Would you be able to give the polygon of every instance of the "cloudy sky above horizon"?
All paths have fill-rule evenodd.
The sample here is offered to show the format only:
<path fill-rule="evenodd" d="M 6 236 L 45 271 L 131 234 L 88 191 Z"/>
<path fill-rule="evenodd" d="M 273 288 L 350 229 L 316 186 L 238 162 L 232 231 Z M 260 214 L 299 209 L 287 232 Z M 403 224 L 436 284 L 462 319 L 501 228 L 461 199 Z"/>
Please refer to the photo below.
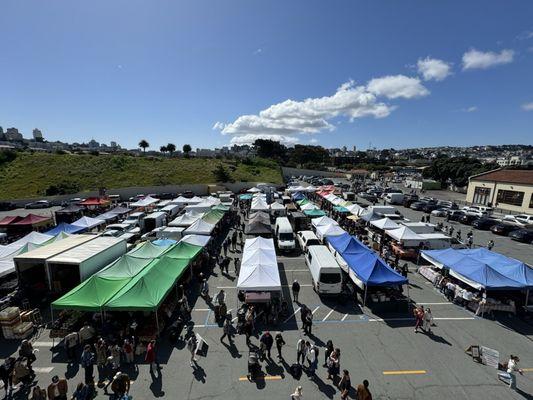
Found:
<path fill-rule="evenodd" d="M 17 127 L 27 136 L 38 126 L 49 140 L 117 142 L 132 149 L 143 137 L 156 149 L 169 142 L 195 147 L 217 147 L 233 143 L 249 143 L 258 138 L 270 138 L 288 144 L 318 144 L 328 147 L 399 147 L 518 143 L 533 144 L 533 3 L 521 1 L 482 1 L 429 3 L 425 1 L 351 1 L 327 2 L 316 0 L 253 2 L 242 0 L 218 2 L 204 0 L 188 1 L 95 0 L 87 4 L 62 0 L 53 2 L 5 0 L 0 9 L 0 22 L 3 32 L 0 42 L 0 127 Z"/>

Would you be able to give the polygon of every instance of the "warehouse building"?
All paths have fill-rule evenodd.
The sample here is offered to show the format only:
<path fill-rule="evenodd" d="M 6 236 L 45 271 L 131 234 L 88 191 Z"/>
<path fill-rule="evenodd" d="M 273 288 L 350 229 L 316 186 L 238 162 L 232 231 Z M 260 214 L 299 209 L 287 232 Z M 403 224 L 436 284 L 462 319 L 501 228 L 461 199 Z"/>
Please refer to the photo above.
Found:
<path fill-rule="evenodd" d="M 467 201 L 473 204 L 486 205 L 510 211 L 529 214 L 533 213 L 533 170 L 525 170 L 497 169 L 469 177 L 469 182 L 467 196 Z"/>

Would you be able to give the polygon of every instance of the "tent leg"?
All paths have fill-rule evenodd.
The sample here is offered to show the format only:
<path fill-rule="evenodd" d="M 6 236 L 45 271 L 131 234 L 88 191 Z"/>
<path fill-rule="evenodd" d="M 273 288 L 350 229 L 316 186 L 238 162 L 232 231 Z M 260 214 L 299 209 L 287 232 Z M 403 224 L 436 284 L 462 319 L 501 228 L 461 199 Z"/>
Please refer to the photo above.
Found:
<path fill-rule="evenodd" d="M 525 304 L 526 308 L 528 305 L 529 293 L 529 289 L 526 290 Z"/>
<path fill-rule="evenodd" d="M 367 294 L 367 285 L 365 285 L 364 298 L 363 304 L 364 308 L 366 306 Z"/>
<path fill-rule="evenodd" d="M 158 317 L 157 313 L 157 309 L 155 312 L 156 323 L 157 331 L 157 336 L 159 336 L 160 330 Z"/>

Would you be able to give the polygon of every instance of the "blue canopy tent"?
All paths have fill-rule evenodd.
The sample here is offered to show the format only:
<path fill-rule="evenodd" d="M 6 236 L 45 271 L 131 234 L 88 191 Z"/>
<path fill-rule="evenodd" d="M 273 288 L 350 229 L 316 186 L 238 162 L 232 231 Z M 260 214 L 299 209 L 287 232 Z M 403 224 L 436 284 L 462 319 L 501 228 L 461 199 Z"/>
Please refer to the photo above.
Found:
<path fill-rule="evenodd" d="M 292 200 L 296 201 L 308 198 L 306 196 L 306 195 L 301 192 L 297 192 L 293 194 L 292 193 L 292 197 L 291 195 Z"/>
<path fill-rule="evenodd" d="M 152 244 L 163 247 L 172 245 L 177 243 L 177 241 L 172 239 L 168 239 L 167 238 L 163 239 L 159 239 L 152 241 Z"/>
<path fill-rule="evenodd" d="M 60 233 L 63 232 L 71 234 L 73 234 L 84 230 L 84 228 L 83 227 L 70 224 L 62 222 L 55 227 L 50 230 L 44 233 L 55 236 Z"/>
<path fill-rule="evenodd" d="M 327 238 L 327 240 L 335 250 L 342 255 L 346 253 L 349 254 L 355 254 L 370 251 L 369 248 L 348 233 L 343 234 L 338 236 L 331 236 Z"/>

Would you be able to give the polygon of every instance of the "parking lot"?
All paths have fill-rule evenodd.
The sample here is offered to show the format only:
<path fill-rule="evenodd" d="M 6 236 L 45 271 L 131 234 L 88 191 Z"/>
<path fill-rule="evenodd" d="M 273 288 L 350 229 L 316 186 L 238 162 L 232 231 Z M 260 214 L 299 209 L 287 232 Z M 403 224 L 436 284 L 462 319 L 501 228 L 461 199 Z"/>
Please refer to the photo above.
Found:
<path fill-rule="evenodd" d="M 126 370 L 134 381 L 130 392 L 134 399 L 165 397 L 197 399 L 289 398 L 296 385 L 301 385 L 306 399 L 339 399 L 339 389 L 326 379 L 326 370 L 322 367 L 324 350 L 320 350 L 318 370 L 314 376 L 304 375 L 297 381 L 288 372 L 289 366 L 296 361 L 296 343 L 302 336 L 299 308 L 304 303 L 313 311 L 313 333 L 308 339 L 321 348 L 330 338 L 341 351 L 341 369 L 349 369 L 353 386 L 368 378 L 374 399 L 530 399 L 533 392 L 533 324 L 500 314 L 496 320 L 480 318 L 450 302 L 427 281 L 415 272 L 416 266 L 410 263 L 409 294 L 413 301 L 432 309 L 436 325 L 431 335 L 413 332 L 414 319 L 407 313 L 374 314 L 369 308 L 362 308 L 353 302 L 339 303 L 335 299 L 321 298 L 312 290 L 310 275 L 302 255 L 285 256 L 278 253 L 278 263 L 285 298 L 291 298 L 290 285 L 296 278 L 302 286 L 298 303 L 290 302 L 288 314 L 275 326 L 256 325 L 258 335 L 265 330 L 282 333 L 287 344 L 284 348 L 284 360 L 263 362 L 264 379 L 252 383 L 246 379 L 248 350 L 244 336 L 237 336 L 234 345 L 219 342 L 223 331 L 215 321 L 212 306 L 197 296 L 197 289 L 191 285 L 192 322 L 189 329 L 202 335 L 210 346 L 208 356 L 200 359 L 196 368 L 189 367 L 190 353 L 186 350 L 184 342 L 170 343 L 165 336 L 161 340 L 159 357 L 162 367 L 160 375 L 151 375 L 140 357 L 138 367 Z M 78 366 L 66 366 L 62 345 L 53 348 L 45 330 L 33 345 L 40 350 L 35 364 L 40 386 L 47 386 L 53 375 L 67 374 L 71 391 L 83 375 Z M 474 362 L 464 350 L 472 345 L 486 346 L 500 351 L 500 362 L 506 361 L 509 354 L 519 354 L 524 376 L 518 376 L 518 392 L 513 392 L 497 379 L 497 369 Z M 494 250 L 529 263 L 533 262 L 531 247 L 485 232 L 474 231 L 474 245 L 484 245 L 491 237 L 496 243 Z M 209 276 L 210 295 L 214 296 L 221 288 L 225 290 L 228 307 L 234 317 L 238 305 L 235 274 L 231 262 L 229 277 L 216 270 Z M 419 221 L 423 213 L 399 207 L 399 211 L 412 221 Z M 14 342 L 2 342 L 0 354 L 4 357 L 17 349 Z M 239 250 L 227 254 L 232 258 L 242 256 Z M 252 339 L 252 344 L 259 345 L 258 337 Z M 107 398 L 100 389 L 98 398 Z M 470 228 L 461 226 L 464 233 Z"/>

